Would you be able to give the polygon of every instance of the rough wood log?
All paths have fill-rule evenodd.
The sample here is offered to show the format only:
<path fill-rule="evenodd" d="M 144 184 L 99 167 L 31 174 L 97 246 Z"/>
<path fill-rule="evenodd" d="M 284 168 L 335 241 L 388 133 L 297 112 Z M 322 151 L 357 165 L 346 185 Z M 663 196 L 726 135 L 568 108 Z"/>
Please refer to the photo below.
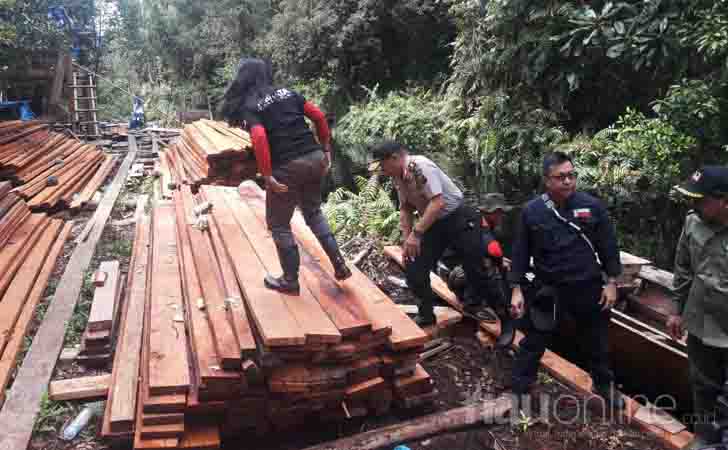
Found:
<path fill-rule="evenodd" d="M 481 423 L 495 423 L 511 409 L 511 399 L 507 397 L 501 397 L 495 400 L 466 406 L 377 429 L 331 442 L 307 448 L 304 450 L 372 450 L 380 448 L 390 448 L 396 444 L 422 438 L 444 432 L 450 432 Z"/>

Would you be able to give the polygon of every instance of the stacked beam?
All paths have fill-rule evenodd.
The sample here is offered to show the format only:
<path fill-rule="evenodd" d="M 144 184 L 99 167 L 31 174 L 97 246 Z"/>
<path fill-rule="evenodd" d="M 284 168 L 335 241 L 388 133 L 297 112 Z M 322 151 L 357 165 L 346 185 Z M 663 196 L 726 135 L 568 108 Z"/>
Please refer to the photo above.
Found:
<path fill-rule="evenodd" d="M 197 186 L 204 184 L 214 184 L 232 186 L 237 186 L 242 180 L 255 178 L 257 168 L 249 136 L 246 132 L 229 126 L 225 123 L 203 119 L 185 126 L 181 134 L 160 157 L 163 170 L 169 170 L 171 182 L 178 186 L 186 184 Z"/>
<path fill-rule="evenodd" d="M 10 192 L 11 184 L 7 181 L 0 183 L 0 405 L 14 369 L 17 357 L 23 347 L 24 339 L 36 307 L 42 297 L 58 256 L 62 253 L 63 246 L 71 231 L 72 224 L 59 219 L 54 219 L 43 213 L 32 214 L 25 201 Z"/>
<path fill-rule="evenodd" d="M 210 433 L 234 435 L 251 431 L 257 433 L 289 429 L 309 420 L 339 420 L 369 414 L 383 414 L 393 405 L 411 407 L 432 400 L 434 390 L 428 373 L 416 362 L 429 337 L 363 274 L 354 268 L 354 276 L 343 284 L 334 281 L 333 270 L 317 242 L 301 227 L 303 218 L 294 218 L 294 228 L 302 248 L 301 294 L 296 297 L 265 289 L 261 281 L 267 272 L 280 272 L 274 244 L 265 227 L 264 193 L 254 184 L 244 186 L 242 193 L 233 188 L 203 186 L 195 196 L 188 185 L 173 193 L 175 201 L 155 207 L 151 222 L 139 221 L 121 329 L 102 434 L 109 437 L 134 436 L 135 448 L 180 448 L 191 430 L 203 426 Z"/>
<path fill-rule="evenodd" d="M 79 208 L 93 196 L 114 167 L 115 160 L 94 146 L 84 144 L 74 139 L 52 131 L 44 124 L 17 121 L 0 123 L 0 179 L 11 180 L 16 187 L 12 192 L 27 202 L 28 206 L 35 211 L 45 211 L 66 208 Z"/>
<path fill-rule="evenodd" d="M 122 291 L 122 278 L 119 261 L 102 261 L 94 275 L 94 294 L 86 328 L 83 334 L 77 360 L 88 365 L 104 365 L 109 361 L 111 353 L 111 337 L 113 333 L 119 301 Z"/>

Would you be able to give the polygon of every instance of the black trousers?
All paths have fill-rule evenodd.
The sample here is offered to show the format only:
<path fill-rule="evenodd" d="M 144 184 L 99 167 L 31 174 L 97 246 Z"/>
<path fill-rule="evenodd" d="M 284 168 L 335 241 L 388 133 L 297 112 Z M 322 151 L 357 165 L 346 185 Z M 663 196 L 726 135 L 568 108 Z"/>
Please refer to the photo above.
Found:
<path fill-rule="evenodd" d="M 700 437 L 709 442 L 715 442 L 720 436 L 714 436 L 709 422 L 715 418 L 716 414 L 717 395 L 723 394 L 723 387 L 726 382 L 726 370 L 728 370 L 728 348 L 716 347 L 704 344 L 701 339 L 689 333 L 687 341 L 691 383 L 693 397 L 694 431 Z"/>
<path fill-rule="evenodd" d="M 467 206 L 462 206 L 445 217 L 437 220 L 424 234 L 421 244 L 421 251 L 419 256 L 411 260 L 406 261 L 406 275 L 408 285 L 420 299 L 419 312 L 422 316 L 433 317 L 433 304 L 435 296 L 431 288 L 430 274 L 447 248 L 452 246 L 462 259 L 468 282 L 479 287 L 479 292 L 484 292 L 486 288 L 483 284 L 486 278 L 482 262 L 484 255 L 481 242 L 480 221 L 480 214 L 474 209 Z"/>
<path fill-rule="evenodd" d="M 609 384 L 615 380 L 609 366 L 608 347 L 608 330 L 611 311 L 601 311 L 600 299 L 603 287 L 600 279 L 585 281 L 556 286 L 558 296 L 557 323 L 567 314 L 575 320 L 578 335 L 574 342 L 581 347 L 581 352 L 595 385 Z M 539 364 L 546 348 L 550 346 L 553 339 L 553 332 L 546 332 L 535 329 L 526 316 L 522 328 L 526 337 L 520 342 L 513 366 L 513 392 L 520 395 L 527 394 L 530 386 L 536 381 Z"/>

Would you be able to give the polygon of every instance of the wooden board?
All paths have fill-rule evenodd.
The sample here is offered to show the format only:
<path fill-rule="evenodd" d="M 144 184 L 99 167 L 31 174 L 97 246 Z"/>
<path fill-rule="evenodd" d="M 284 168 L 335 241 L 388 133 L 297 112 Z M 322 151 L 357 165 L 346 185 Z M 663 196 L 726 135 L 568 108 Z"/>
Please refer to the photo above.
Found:
<path fill-rule="evenodd" d="M 348 293 L 331 275 L 332 271 L 328 272 L 322 268 L 323 262 L 314 255 L 304 246 L 298 246 L 301 254 L 302 272 L 302 279 L 343 336 L 353 336 L 370 331 L 372 326 L 364 308 L 359 304 L 358 299 L 351 297 Z M 265 223 L 265 206 L 257 195 L 257 191 L 251 190 L 251 196 L 243 199 L 227 190 L 225 190 L 227 197 L 237 203 L 245 201 L 254 213 L 260 222 Z M 329 259 L 324 256 L 326 263 Z"/>
<path fill-rule="evenodd" d="M 190 236 L 186 231 L 187 226 L 181 221 L 186 219 L 181 192 L 177 191 L 173 194 L 175 201 L 174 203 L 178 220 L 177 236 L 180 255 L 181 271 L 183 275 L 184 297 L 186 308 L 186 318 L 189 332 L 188 349 L 192 362 L 191 367 L 194 379 L 190 392 L 190 401 L 194 403 L 197 399 L 200 387 L 217 380 L 229 385 L 239 380 L 240 375 L 232 371 L 222 369 L 222 364 L 218 355 L 214 332 L 205 310 L 199 309 L 195 299 L 202 298 L 202 290 L 191 249 Z"/>
<path fill-rule="evenodd" d="M 153 234 L 153 248 L 152 265 L 154 272 L 151 282 L 151 315 L 154 319 L 150 324 L 149 349 L 149 387 L 151 395 L 164 394 L 183 394 L 188 391 L 190 382 L 186 347 L 186 332 L 184 324 L 176 321 L 177 316 L 184 313 L 176 238 L 176 222 L 174 209 L 172 205 L 158 204 L 154 209 L 152 225 Z"/>
<path fill-rule="evenodd" d="M 184 423 L 185 413 L 170 413 L 168 414 L 143 414 L 143 418 L 142 421 L 144 426 L 161 425 L 166 425 Z"/>
<path fill-rule="evenodd" d="M 2 354 L 7 344 L 12 337 L 17 320 L 24 310 L 27 299 L 31 293 L 37 277 L 41 270 L 62 226 L 62 220 L 53 220 L 32 250 L 8 288 L 0 303 L 0 355 Z"/>
<path fill-rule="evenodd" d="M 254 320 L 263 341 L 267 347 L 286 346 L 303 346 L 305 342 L 305 336 L 299 325 L 291 315 L 288 310 L 282 294 L 265 288 L 262 282 L 266 274 L 265 268 L 248 240 L 243 234 L 236 220 L 228 208 L 220 207 L 214 207 L 212 215 L 221 232 L 222 238 L 233 266 L 251 316 Z"/>
<path fill-rule="evenodd" d="M 253 357 L 256 353 L 256 345 L 254 337 L 243 300 L 243 296 L 238 284 L 232 264 L 228 256 L 217 224 L 214 220 L 210 220 L 210 233 L 217 261 L 221 270 L 226 296 L 227 308 L 230 320 L 240 347 L 240 355 L 244 359 Z"/>
<path fill-rule="evenodd" d="M 136 409 L 136 401 L 143 329 L 144 306 L 148 282 L 147 273 L 149 265 L 150 223 L 149 217 L 145 216 L 137 220 L 134 252 L 129 271 L 129 286 L 125 300 L 126 317 L 120 330 L 120 336 L 118 340 L 114 365 L 113 401 L 110 405 L 110 417 L 111 427 L 115 429 L 119 427 L 130 429 L 133 422 Z M 145 196 L 142 204 L 147 202 Z"/>
<path fill-rule="evenodd" d="M 301 284 L 300 295 L 296 296 L 287 295 L 283 297 L 288 309 L 306 336 L 306 343 L 341 343 L 342 337 L 337 328 L 323 310 L 308 288 L 307 284 Z M 227 204 L 269 274 L 278 274 L 282 273 L 275 245 L 270 234 L 263 223 L 257 220 L 256 216 L 245 202 L 234 202 L 239 197 L 234 190 L 227 190 L 226 201 L 231 193 L 234 197 Z M 308 268 L 304 267 L 302 272 L 306 273 Z"/>
<path fill-rule="evenodd" d="M 100 286 L 95 289 L 87 326 L 88 331 L 96 331 L 111 330 L 116 308 L 116 301 L 120 288 L 120 268 L 119 261 L 101 261 L 98 271 L 102 272 L 106 274 L 105 282 Z"/>
<path fill-rule="evenodd" d="M 175 201 L 181 200 L 184 206 L 184 220 L 181 229 L 189 235 L 190 247 L 194 260 L 191 268 L 195 268 L 200 285 L 204 287 L 199 297 L 189 299 L 192 308 L 198 308 L 197 303 L 201 301 L 205 306 L 207 319 L 212 329 L 218 357 L 222 366 L 227 369 L 238 369 L 242 361 L 239 344 L 232 327 L 232 322 L 228 320 L 225 301 L 225 290 L 222 279 L 222 275 L 216 262 L 216 258 L 210 242 L 209 232 L 200 229 L 188 222 L 193 215 L 194 200 L 189 186 L 183 186 L 180 190 L 182 194 L 175 197 Z"/>
<path fill-rule="evenodd" d="M 373 331 L 377 333 L 384 329 L 391 329 L 389 344 L 394 350 L 403 350 L 421 345 L 429 340 L 429 336 L 421 329 L 405 314 L 397 308 L 396 304 L 385 294 L 364 274 L 356 266 L 350 266 L 353 276 L 349 279 L 339 284 L 363 310 L 371 322 Z M 328 258 L 303 218 L 299 213 L 295 213 L 291 222 L 294 235 L 304 249 L 317 260 L 326 273 L 333 277 L 334 270 Z M 264 201 L 264 193 L 254 182 L 245 182 L 240 185 L 240 193 L 243 198 L 256 212 L 259 216 L 264 217 L 265 206 Z"/>
<path fill-rule="evenodd" d="M 49 253 L 37 278 L 23 310 L 15 324 L 14 332 L 7 344 L 0 360 L 0 408 L 2 407 L 6 390 L 15 366 L 17 357 L 24 345 L 27 332 L 37 305 L 41 299 L 56 263 L 57 258 L 61 255 L 65 243 L 73 228 L 73 222 L 68 222 L 64 226 Z"/>
<path fill-rule="evenodd" d="M 116 176 L 90 222 L 97 224 L 85 242 L 79 243 L 70 258 L 56 290 L 54 299 L 50 306 L 19 371 L 2 410 L 0 410 L 0 429 L 9 430 L 0 436 L 0 450 L 10 450 L 26 448 L 30 439 L 43 396 L 53 371 L 54 364 L 61 350 L 65 333 L 65 327 L 73 312 L 83 283 L 84 270 L 88 267 L 105 224 L 122 187 L 129 168 L 136 155 L 136 148 L 129 151 Z"/>
<path fill-rule="evenodd" d="M 411 376 L 396 377 L 393 384 L 395 395 L 400 398 L 404 398 L 412 396 L 417 396 L 431 392 L 433 388 L 431 377 L 423 367 L 419 364 L 417 364 L 414 372 Z"/>
<path fill-rule="evenodd" d="M 54 401 L 77 400 L 90 400 L 100 398 L 106 398 L 108 391 L 111 377 L 110 373 L 105 375 L 91 376 L 63 380 L 51 381 L 49 388 L 49 398 Z"/>
<path fill-rule="evenodd" d="M 218 450 L 221 445 L 221 439 L 218 425 L 213 424 L 193 422 L 189 425 L 180 442 L 178 448 L 184 450 Z"/>

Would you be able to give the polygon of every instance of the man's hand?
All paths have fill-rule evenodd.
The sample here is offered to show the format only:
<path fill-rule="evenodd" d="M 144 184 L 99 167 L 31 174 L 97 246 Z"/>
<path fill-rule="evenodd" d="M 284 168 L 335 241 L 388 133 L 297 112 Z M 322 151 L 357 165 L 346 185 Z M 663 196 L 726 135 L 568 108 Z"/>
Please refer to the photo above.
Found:
<path fill-rule="evenodd" d="M 406 259 L 413 259 L 420 255 L 421 247 L 421 239 L 414 234 L 416 233 L 410 233 L 404 243 L 404 255 Z"/>
<path fill-rule="evenodd" d="M 515 319 L 519 319 L 524 315 L 525 311 L 525 303 L 524 299 L 523 294 L 520 287 L 515 287 L 512 291 L 510 312 L 511 316 Z"/>
<path fill-rule="evenodd" d="M 266 190 L 277 193 L 282 193 L 288 191 L 288 186 L 284 184 L 279 183 L 273 176 L 265 176 L 264 178 Z"/>
<path fill-rule="evenodd" d="M 666 325 L 669 333 L 672 338 L 678 341 L 682 339 L 685 333 L 685 329 L 683 326 L 682 319 L 680 315 L 669 315 Z"/>
<path fill-rule="evenodd" d="M 612 281 L 609 281 L 602 291 L 601 296 L 599 303 L 602 307 L 602 311 L 604 311 L 612 308 L 616 302 L 617 298 L 617 291 L 616 282 Z"/>

